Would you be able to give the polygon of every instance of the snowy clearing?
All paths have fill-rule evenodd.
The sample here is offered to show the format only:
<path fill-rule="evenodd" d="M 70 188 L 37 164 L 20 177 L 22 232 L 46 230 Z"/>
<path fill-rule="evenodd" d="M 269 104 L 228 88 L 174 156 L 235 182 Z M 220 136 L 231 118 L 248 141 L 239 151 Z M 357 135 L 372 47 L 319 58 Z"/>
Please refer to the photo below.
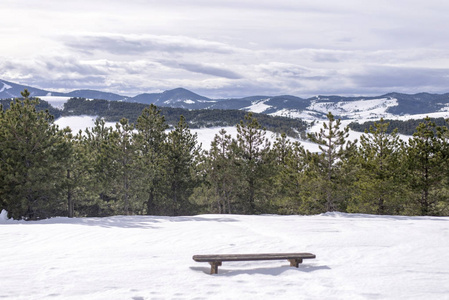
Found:
<path fill-rule="evenodd" d="M 44 96 L 38 96 L 38 98 L 47 102 L 52 106 L 56 108 L 61 110 L 64 108 L 64 104 L 72 97 L 62 96 L 57 96 L 48 95 Z"/>
<path fill-rule="evenodd" d="M 104 218 L 59 218 L 30 222 L 0 219 L 0 284 L 0 299 L 7 299 L 257 299 L 449 299 L 449 218 L 425 217 L 378 216 L 354 214 L 328 213 L 314 216 L 278 216 L 204 215 L 187 217 L 123 216 Z M 192 260 L 194 254 L 265 253 L 272 252 L 309 252 L 317 255 L 316 259 L 305 260 L 298 269 L 290 267 L 287 261 L 224 262 L 217 275 L 209 275 L 210 268 L 207 263 L 198 263 Z"/>
<path fill-rule="evenodd" d="M 237 137 L 237 128 L 233 126 L 226 127 L 218 127 L 195 129 L 189 129 L 194 135 L 196 132 L 198 142 L 204 150 L 209 150 L 212 142 L 216 134 L 222 129 L 226 130 L 226 134 L 231 135 L 232 139 Z M 94 127 L 96 118 L 95 116 L 72 116 L 68 117 L 64 117 L 58 118 L 55 122 L 61 129 L 67 127 L 71 128 L 73 134 L 77 134 L 79 130 L 84 131 L 89 128 L 90 129 Z M 310 142 L 298 139 L 290 138 L 291 141 L 299 141 L 305 148 L 315 152 L 319 151 L 318 145 Z M 272 144 L 274 143 L 279 135 L 268 130 L 266 136 Z M 115 122 L 106 122 L 105 126 L 115 128 Z"/>
<path fill-rule="evenodd" d="M 68 127 L 70 128 L 73 134 L 77 134 L 80 130 L 84 132 L 87 129 L 91 129 L 95 126 L 95 122 L 97 118 L 96 116 L 89 116 L 83 115 L 81 116 L 76 116 L 62 117 L 57 119 L 54 123 L 59 126 L 60 130 L 61 129 Z M 106 122 L 105 125 L 107 127 L 111 127 L 115 128 L 115 126 L 116 122 Z"/>

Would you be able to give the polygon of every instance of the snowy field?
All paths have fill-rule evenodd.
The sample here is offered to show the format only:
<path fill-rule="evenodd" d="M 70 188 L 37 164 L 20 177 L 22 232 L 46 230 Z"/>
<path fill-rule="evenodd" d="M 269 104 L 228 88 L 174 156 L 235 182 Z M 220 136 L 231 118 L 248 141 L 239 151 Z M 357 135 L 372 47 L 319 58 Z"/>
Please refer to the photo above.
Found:
<path fill-rule="evenodd" d="M 211 128 L 191 129 L 192 134 L 197 134 L 197 138 L 198 142 L 204 150 L 209 150 L 212 142 L 216 134 L 218 134 L 221 129 L 225 129 L 227 135 L 231 135 L 232 139 L 237 137 L 237 128 L 233 126 L 229 126 L 227 127 L 215 127 Z M 96 116 L 71 116 L 69 117 L 62 117 L 56 120 L 55 123 L 61 129 L 66 127 L 70 127 L 73 133 L 77 134 L 80 130 L 84 132 L 88 128 L 90 129 L 94 127 Z M 298 141 L 304 146 L 308 149 L 312 151 L 319 151 L 318 145 L 310 142 L 291 138 L 292 141 Z M 266 137 L 273 143 L 276 141 L 277 134 L 267 131 Z M 115 122 L 106 122 L 105 126 L 113 127 L 115 130 Z"/>
<path fill-rule="evenodd" d="M 155 299 L 423 299 L 449 299 L 449 218 L 382 216 L 334 213 L 311 216 L 274 216 L 204 215 L 185 217 L 124 216 L 104 218 L 57 218 L 32 222 L 6 220 L 4 215 L 0 222 L 0 299 L 127 299 L 132 300 Z M 237 253 L 267 253 L 271 252 L 312 252 L 317 258 L 306 260 L 297 268 L 290 267 L 287 261 L 224 262 L 217 275 L 209 275 L 209 264 L 192 261 L 192 256 L 196 254 Z"/>

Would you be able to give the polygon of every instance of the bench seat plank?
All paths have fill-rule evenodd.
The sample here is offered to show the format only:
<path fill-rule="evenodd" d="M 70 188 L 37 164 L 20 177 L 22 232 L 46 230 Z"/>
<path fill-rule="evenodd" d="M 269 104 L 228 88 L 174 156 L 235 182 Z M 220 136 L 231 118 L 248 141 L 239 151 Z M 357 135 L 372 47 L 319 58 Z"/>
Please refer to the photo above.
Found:
<path fill-rule="evenodd" d="M 296 258 L 311 259 L 316 258 L 315 254 L 307 253 L 266 253 L 264 254 L 227 254 L 205 255 L 194 255 L 192 259 L 198 262 L 221 261 L 247 261 L 268 260 L 294 259 Z"/>
<path fill-rule="evenodd" d="M 200 255 L 194 255 L 193 260 L 200 262 L 208 262 L 211 266 L 211 274 L 218 274 L 218 266 L 221 266 L 223 261 L 248 261 L 271 260 L 279 260 L 286 259 L 290 262 L 290 266 L 298 267 L 298 264 L 302 263 L 302 259 L 313 259 L 317 257 L 313 254 L 309 253 L 266 253 L 262 254 L 222 254 Z"/>

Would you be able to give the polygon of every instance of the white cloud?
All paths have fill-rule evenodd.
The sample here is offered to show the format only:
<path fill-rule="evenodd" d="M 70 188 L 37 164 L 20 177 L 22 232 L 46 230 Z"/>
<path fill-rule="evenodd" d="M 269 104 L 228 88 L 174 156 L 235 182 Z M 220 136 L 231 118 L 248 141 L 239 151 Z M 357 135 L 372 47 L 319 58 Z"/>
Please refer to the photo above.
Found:
<path fill-rule="evenodd" d="M 246 0 L 215 1 L 197 0 L 188 1 L 174 0 L 161 1 L 143 0 L 99 0 L 57 1 L 5 0 L 0 3 L 0 38 L 2 45 L 0 56 L 0 79 L 27 84 L 39 84 L 40 88 L 59 89 L 95 88 L 132 95 L 142 92 L 168 89 L 181 86 L 203 92 L 207 96 L 245 96 L 253 93 L 292 94 L 299 96 L 336 93 L 353 94 L 377 94 L 393 90 L 403 92 L 418 90 L 431 92 L 447 90 L 447 80 L 449 65 L 447 15 L 449 4 L 437 0 L 421 1 L 391 1 L 383 0 L 368 2 L 349 0 L 254 1 Z M 408 77 L 407 70 L 413 70 Z"/>

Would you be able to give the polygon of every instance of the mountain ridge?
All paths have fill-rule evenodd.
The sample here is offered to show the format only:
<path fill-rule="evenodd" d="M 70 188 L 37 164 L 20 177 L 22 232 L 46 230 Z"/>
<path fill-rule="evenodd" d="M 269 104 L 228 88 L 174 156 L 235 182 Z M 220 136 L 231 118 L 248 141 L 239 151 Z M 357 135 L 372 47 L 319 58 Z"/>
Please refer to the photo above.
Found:
<path fill-rule="evenodd" d="M 424 92 L 413 94 L 408 94 L 393 92 L 377 96 L 344 96 L 332 95 L 326 96 L 320 95 L 308 98 L 303 98 L 291 95 L 268 96 L 264 95 L 251 96 L 240 98 L 214 99 L 203 96 L 181 87 L 159 93 L 144 93 L 131 97 L 112 93 L 93 90 L 75 90 L 68 93 L 54 92 L 18 84 L 0 79 L 0 99 L 21 97 L 20 92 L 27 88 L 32 97 L 71 97 L 151 104 L 160 106 L 193 110 L 204 109 L 241 110 L 273 115 L 307 119 L 323 119 L 330 110 L 337 117 L 343 119 L 353 119 L 358 117 L 371 118 L 366 112 L 384 109 L 382 114 L 372 113 L 372 118 L 376 118 L 392 116 L 401 116 L 449 111 L 449 93 L 441 94 L 435 94 Z"/>

